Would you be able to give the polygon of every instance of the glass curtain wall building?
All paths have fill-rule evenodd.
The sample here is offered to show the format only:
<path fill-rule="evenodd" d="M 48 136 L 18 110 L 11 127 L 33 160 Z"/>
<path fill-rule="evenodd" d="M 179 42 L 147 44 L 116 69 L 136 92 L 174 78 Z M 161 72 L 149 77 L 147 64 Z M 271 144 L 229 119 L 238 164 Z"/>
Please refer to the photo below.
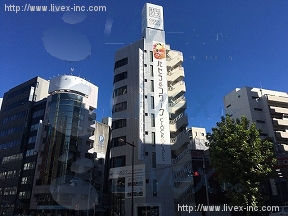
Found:
<path fill-rule="evenodd" d="M 94 111 L 97 106 L 97 101 L 98 87 L 83 79 L 75 76 L 63 75 L 50 80 L 49 93 L 44 121 L 42 131 L 43 136 L 38 146 L 39 155 L 38 160 L 38 168 L 35 175 L 34 188 L 30 206 L 31 209 L 36 209 L 41 212 L 53 211 L 64 212 L 68 210 L 75 211 L 87 210 L 91 208 L 99 198 L 93 183 L 92 177 L 96 156 L 91 150 L 93 147 L 95 136 L 94 137 L 96 115 Z"/>

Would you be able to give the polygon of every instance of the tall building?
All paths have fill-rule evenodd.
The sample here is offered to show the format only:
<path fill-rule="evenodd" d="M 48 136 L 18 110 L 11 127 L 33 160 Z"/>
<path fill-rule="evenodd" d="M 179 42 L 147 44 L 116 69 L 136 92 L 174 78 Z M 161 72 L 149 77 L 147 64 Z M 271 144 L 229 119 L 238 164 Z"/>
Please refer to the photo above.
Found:
<path fill-rule="evenodd" d="M 29 202 L 31 194 L 33 180 L 35 168 L 35 162 L 36 154 L 34 150 L 35 148 L 35 141 L 37 134 L 36 126 L 44 114 L 45 104 L 45 100 L 41 100 L 47 97 L 49 82 L 46 80 L 39 77 L 36 77 L 11 89 L 4 94 L 0 115 L 0 156 L 1 160 L 0 171 L 0 198 L 1 212 L 5 211 L 5 215 L 13 215 L 18 210 L 22 211 L 29 208 Z"/>
<path fill-rule="evenodd" d="M 194 204 L 194 196 L 192 192 L 193 178 L 188 175 L 192 168 L 191 157 L 184 158 L 189 142 L 189 132 L 185 129 L 189 122 L 185 112 L 187 106 L 184 94 L 186 90 L 184 80 L 184 70 L 182 66 L 183 56 L 181 52 L 173 50 L 165 42 L 165 35 L 163 23 L 163 7 L 146 2 L 142 11 L 142 39 L 131 44 L 117 51 L 115 55 L 113 97 L 112 121 L 111 166 L 109 175 L 111 192 L 111 211 L 116 214 L 127 215 L 145 215 L 149 212 L 158 215 L 172 215 L 175 211 L 175 204 Z"/>
<path fill-rule="evenodd" d="M 99 190 L 101 189 L 100 180 L 94 177 L 103 161 L 99 161 L 96 149 L 105 148 L 104 143 L 104 137 L 108 138 L 107 134 L 99 134 L 96 136 L 101 136 L 101 140 L 95 146 L 95 130 L 96 126 L 99 133 L 101 125 L 95 124 L 96 114 L 94 111 L 97 106 L 98 87 L 87 81 L 79 77 L 68 75 L 64 75 L 53 78 L 50 82 L 45 115 L 42 125 L 39 129 L 41 131 L 42 137 L 38 141 L 36 151 L 38 152 L 37 167 L 35 175 L 33 192 L 31 198 L 30 208 L 41 212 L 50 211 L 66 212 L 66 210 L 75 211 L 89 210 L 99 203 Z M 96 186 L 96 179 L 98 182 Z"/>
<path fill-rule="evenodd" d="M 271 192 L 270 196 L 272 199 L 274 205 L 285 205 L 288 201 L 288 192 L 287 188 L 288 172 L 288 97 L 288 93 L 263 89 L 247 87 L 235 89 L 224 97 L 224 104 L 226 108 L 226 113 L 235 118 L 241 118 L 242 115 L 252 122 L 256 123 L 257 128 L 261 130 L 261 137 L 264 138 L 268 136 L 274 138 L 275 154 L 278 160 L 275 169 L 276 174 L 275 178 L 270 180 L 270 188 Z"/>

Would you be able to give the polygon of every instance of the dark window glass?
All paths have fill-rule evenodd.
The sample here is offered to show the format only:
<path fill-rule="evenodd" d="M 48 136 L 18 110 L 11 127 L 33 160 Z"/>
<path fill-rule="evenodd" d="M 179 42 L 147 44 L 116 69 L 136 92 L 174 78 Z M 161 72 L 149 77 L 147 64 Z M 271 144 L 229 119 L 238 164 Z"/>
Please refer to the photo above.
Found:
<path fill-rule="evenodd" d="M 115 62 L 114 69 L 114 70 L 127 64 L 128 64 L 128 58 L 126 58 L 128 57 L 124 58 Z"/>
<path fill-rule="evenodd" d="M 126 140 L 126 136 L 120 136 L 122 137 L 117 137 L 112 139 L 112 147 L 122 146 L 125 145 Z M 119 141 L 122 140 L 124 141 Z"/>
<path fill-rule="evenodd" d="M 114 80 L 113 83 L 115 83 L 119 81 L 123 80 L 127 78 L 127 71 L 123 72 L 114 76 Z"/>
<path fill-rule="evenodd" d="M 113 97 L 115 97 L 126 94 L 127 92 L 127 86 L 122 86 L 122 87 L 115 89 L 113 93 Z"/>
<path fill-rule="evenodd" d="M 156 153 L 154 152 L 152 152 L 152 168 L 156 168 Z"/>
<path fill-rule="evenodd" d="M 120 120 L 116 120 L 112 122 L 112 129 L 116 129 L 126 127 L 126 119 L 118 119 Z"/>
<path fill-rule="evenodd" d="M 126 165 L 126 156 L 119 156 L 117 157 L 113 157 L 112 160 L 112 164 L 114 168 L 117 167 L 127 166 Z"/>
<path fill-rule="evenodd" d="M 151 96 L 151 109 L 154 109 L 155 108 L 154 103 L 154 96 Z"/>
<path fill-rule="evenodd" d="M 114 105 L 112 109 L 112 113 L 122 111 L 127 109 L 127 101 L 123 102 L 122 102 Z"/>

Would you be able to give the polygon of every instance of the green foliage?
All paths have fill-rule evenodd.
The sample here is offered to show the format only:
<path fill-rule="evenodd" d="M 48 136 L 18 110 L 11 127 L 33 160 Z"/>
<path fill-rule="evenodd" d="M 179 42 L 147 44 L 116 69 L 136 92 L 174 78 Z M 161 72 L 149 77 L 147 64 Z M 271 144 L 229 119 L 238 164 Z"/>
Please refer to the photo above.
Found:
<path fill-rule="evenodd" d="M 239 119 L 234 120 L 228 114 L 220 120 L 222 121 L 217 123 L 217 127 L 212 128 L 212 133 L 208 133 L 207 136 L 208 141 L 207 146 L 209 146 L 210 151 L 211 163 L 218 174 L 218 180 L 220 183 L 224 182 L 239 186 L 237 190 L 232 187 L 227 190 L 226 196 L 231 199 L 232 204 L 245 206 L 250 205 L 254 206 L 262 204 L 263 198 L 258 189 L 260 185 L 268 179 L 268 175 L 272 172 L 272 169 L 276 161 L 273 150 L 273 142 L 268 138 L 263 141 L 260 137 L 260 132 L 254 123 L 250 125 L 250 124 L 246 117 L 242 117 L 240 121 Z"/>

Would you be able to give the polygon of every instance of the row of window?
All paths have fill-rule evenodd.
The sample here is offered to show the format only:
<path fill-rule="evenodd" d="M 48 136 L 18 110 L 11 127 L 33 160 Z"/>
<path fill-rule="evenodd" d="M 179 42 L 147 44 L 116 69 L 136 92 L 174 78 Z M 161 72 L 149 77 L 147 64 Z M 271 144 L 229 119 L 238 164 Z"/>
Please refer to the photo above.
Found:
<path fill-rule="evenodd" d="M 24 154 L 20 153 L 19 154 L 7 156 L 5 157 L 3 157 L 2 161 L 2 165 L 3 164 L 11 162 L 21 160 L 23 159 L 23 155 Z"/>
<path fill-rule="evenodd" d="M 18 101 L 11 104 L 7 106 L 6 107 L 4 111 L 7 111 L 13 109 L 22 105 L 28 102 L 28 98 L 24 98 L 24 99 Z"/>
<path fill-rule="evenodd" d="M 126 124 L 127 120 L 125 119 L 118 119 L 120 120 L 116 120 L 112 122 L 112 129 L 116 129 L 126 127 Z"/>
<path fill-rule="evenodd" d="M 124 58 L 115 62 L 114 66 L 114 70 L 127 64 L 128 64 L 128 58 L 126 58 L 128 57 Z"/>
<path fill-rule="evenodd" d="M 31 193 L 30 191 L 23 191 L 19 192 L 19 199 L 30 199 Z"/>
<path fill-rule="evenodd" d="M 11 93 L 8 95 L 8 99 L 10 99 L 21 94 L 30 90 L 31 88 L 31 86 L 26 86 L 16 91 Z M 36 86 L 38 84 L 37 82 Z"/>
<path fill-rule="evenodd" d="M 112 112 L 113 113 L 125 110 L 127 109 L 127 101 L 123 102 L 113 105 Z"/>
<path fill-rule="evenodd" d="M 23 131 L 24 127 L 23 123 L 22 125 L 19 125 L 13 128 L 11 128 L 4 130 L 0 132 L 0 137 L 1 137 L 15 133 L 20 132 L 18 131 Z"/>
<path fill-rule="evenodd" d="M 4 190 L 4 195 L 15 195 L 17 192 L 17 187 L 15 186 L 13 187 L 6 187 Z M 2 188 L 0 189 L 2 190 Z M 2 191 L 0 192 L 2 193 Z"/>
<path fill-rule="evenodd" d="M 22 177 L 21 184 L 32 184 L 33 182 L 33 176 L 28 176 L 26 177 Z"/>
<path fill-rule="evenodd" d="M 17 170 L 11 170 L 13 171 L 1 172 L 0 175 L 0 179 L 11 178 L 16 177 L 17 175 Z M 20 172 L 19 171 L 18 175 L 19 177 Z"/>
<path fill-rule="evenodd" d="M 34 118 L 44 115 L 44 109 L 40 110 L 39 110 L 35 112 L 34 111 L 32 118 Z"/>
<path fill-rule="evenodd" d="M 123 86 L 119 88 L 118 88 L 113 91 L 113 98 L 118 96 L 123 95 L 127 93 L 127 86 Z"/>
<path fill-rule="evenodd" d="M 32 136 L 34 137 L 30 137 L 28 140 L 28 144 L 33 143 L 37 142 L 36 141 L 36 136 Z"/>
<path fill-rule="evenodd" d="M 26 153 L 26 157 L 32 156 L 37 154 L 37 151 L 36 153 L 34 149 L 29 149 L 31 150 L 27 150 Z"/>
<path fill-rule="evenodd" d="M 31 125 L 30 130 L 31 131 L 38 130 L 39 124 L 40 123 L 36 123 L 36 124 Z"/>
<path fill-rule="evenodd" d="M 30 163 L 25 163 L 23 169 L 25 170 L 34 169 L 35 167 L 35 162 L 28 162 Z"/>
<path fill-rule="evenodd" d="M 126 71 L 124 72 L 123 72 L 114 76 L 114 79 L 113 84 L 122 80 L 126 79 L 127 77 L 127 71 Z"/>
<path fill-rule="evenodd" d="M 24 112 L 20 112 L 10 116 L 3 119 L 3 123 L 8 123 L 8 122 L 16 120 L 25 116 L 26 115 L 26 111 L 22 111 Z"/>
<path fill-rule="evenodd" d="M 17 146 L 19 146 L 21 142 L 20 140 L 13 140 L 15 141 L 11 141 L 0 145 L 0 150 L 3 149 L 11 148 Z"/>

